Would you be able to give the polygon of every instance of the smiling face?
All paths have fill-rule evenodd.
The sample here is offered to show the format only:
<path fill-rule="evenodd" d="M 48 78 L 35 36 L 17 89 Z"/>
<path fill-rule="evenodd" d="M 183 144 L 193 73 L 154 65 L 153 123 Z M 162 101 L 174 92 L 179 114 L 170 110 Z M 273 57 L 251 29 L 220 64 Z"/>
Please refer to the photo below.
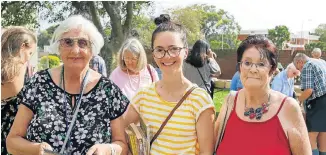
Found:
<path fill-rule="evenodd" d="M 72 29 L 61 36 L 60 44 L 59 46 L 60 56 L 63 62 L 67 67 L 77 69 L 83 69 L 87 67 L 92 57 L 91 44 L 88 35 L 79 29 Z"/>
<path fill-rule="evenodd" d="M 240 78 L 242 83 L 245 88 L 256 89 L 260 89 L 268 86 L 271 79 L 271 73 L 270 75 L 271 66 L 267 59 L 268 58 L 262 58 L 260 53 L 257 48 L 253 47 L 246 49 L 243 54 L 241 61 L 242 62 L 240 66 L 241 75 Z M 254 64 L 251 66 L 252 62 Z"/>
<path fill-rule="evenodd" d="M 182 74 L 182 67 L 183 61 L 186 57 L 188 53 L 188 49 L 184 48 L 184 44 L 181 38 L 179 33 L 166 31 L 167 32 L 161 32 L 157 34 L 153 43 L 153 47 L 154 51 L 153 53 L 155 62 L 158 65 L 162 72 L 162 74 L 170 75 L 178 72 Z M 159 58 L 154 55 L 156 54 L 160 55 L 169 50 L 169 53 L 165 53 L 165 54 L 163 58 Z"/>

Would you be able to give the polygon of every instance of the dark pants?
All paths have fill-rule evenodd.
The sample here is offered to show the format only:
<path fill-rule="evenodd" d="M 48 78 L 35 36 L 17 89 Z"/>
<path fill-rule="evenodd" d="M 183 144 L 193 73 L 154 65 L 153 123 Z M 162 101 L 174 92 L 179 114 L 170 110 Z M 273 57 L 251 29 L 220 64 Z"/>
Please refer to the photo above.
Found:
<path fill-rule="evenodd" d="M 326 114 L 326 94 L 323 94 L 325 95 L 316 98 L 308 102 L 306 106 L 306 121 L 307 127 L 309 132 L 326 132 L 326 120 L 325 122 Z"/>

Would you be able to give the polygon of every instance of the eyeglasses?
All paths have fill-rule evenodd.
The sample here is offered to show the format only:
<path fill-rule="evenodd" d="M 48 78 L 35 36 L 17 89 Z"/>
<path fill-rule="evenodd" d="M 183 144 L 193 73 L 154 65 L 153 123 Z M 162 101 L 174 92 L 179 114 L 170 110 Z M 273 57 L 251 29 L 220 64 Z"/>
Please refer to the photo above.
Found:
<path fill-rule="evenodd" d="M 240 67 L 242 67 L 246 70 L 252 69 L 251 68 L 254 64 L 255 66 L 258 70 L 264 70 L 270 67 L 271 65 L 264 63 L 265 62 L 254 63 L 247 61 L 243 61 L 238 63 L 242 66 Z"/>
<path fill-rule="evenodd" d="M 175 57 L 179 56 L 181 50 L 185 48 L 186 47 L 170 47 L 166 50 L 163 48 L 157 48 L 153 49 L 153 56 L 158 59 L 160 59 L 164 57 L 166 53 L 168 53 L 170 57 Z"/>
<path fill-rule="evenodd" d="M 70 48 L 73 47 L 76 42 L 77 42 L 77 43 L 79 47 L 79 48 L 84 49 L 91 47 L 91 43 L 90 41 L 83 38 L 63 38 L 59 40 L 61 48 L 62 47 Z"/>
<path fill-rule="evenodd" d="M 138 58 L 133 57 L 135 58 L 126 58 L 128 57 L 122 59 L 125 61 L 132 62 L 137 62 L 138 60 Z"/>

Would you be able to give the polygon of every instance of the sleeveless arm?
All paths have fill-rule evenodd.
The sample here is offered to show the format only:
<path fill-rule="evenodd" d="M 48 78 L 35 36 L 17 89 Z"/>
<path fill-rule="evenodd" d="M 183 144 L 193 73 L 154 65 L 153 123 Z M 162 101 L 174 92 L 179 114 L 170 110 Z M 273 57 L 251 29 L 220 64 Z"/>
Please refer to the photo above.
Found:
<path fill-rule="evenodd" d="M 309 140 L 308 131 L 302 114 L 298 103 L 292 98 L 288 98 L 284 104 L 280 114 L 282 116 L 278 118 L 280 118 L 281 122 L 286 122 L 282 124 L 282 125 L 286 132 L 287 133 L 291 151 L 293 155 L 304 155 L 311 154 L 311 146 Z"/>

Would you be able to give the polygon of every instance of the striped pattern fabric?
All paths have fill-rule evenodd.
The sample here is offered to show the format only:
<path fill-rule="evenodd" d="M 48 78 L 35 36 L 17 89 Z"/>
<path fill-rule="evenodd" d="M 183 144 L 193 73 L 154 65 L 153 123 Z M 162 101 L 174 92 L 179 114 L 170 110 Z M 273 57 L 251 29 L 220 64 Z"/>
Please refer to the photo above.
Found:
<path fill-rule="evenodd" d="M 150 153 L 152 155 L 160 155 L 164 154 L 168 155 L 177 154 L 199 154 L 199 145 L 197 140 L 196 127 L 196 123 L 201 113 L 207 109 L 211 108 L 214 110 L 213 102 L 210 96 L 204 89 L 200 88 L 196 88 L 187 98 L 178 109 L 177 109 L 164 128 L 161 133 L 152 145 Z M 169 102 L 162 99 L 157 93 L 155 89 L 155 83 L 154 83 L 148 87 L 140 89 L 140 90 L 134 97 L 131 102 L 134 107 L 136 107 L 145 120 L 150 126 L 151 131 L 153 136 L 157 132 L 163 122 L 171 111 L 175 106 L 178 102 Z"/>

